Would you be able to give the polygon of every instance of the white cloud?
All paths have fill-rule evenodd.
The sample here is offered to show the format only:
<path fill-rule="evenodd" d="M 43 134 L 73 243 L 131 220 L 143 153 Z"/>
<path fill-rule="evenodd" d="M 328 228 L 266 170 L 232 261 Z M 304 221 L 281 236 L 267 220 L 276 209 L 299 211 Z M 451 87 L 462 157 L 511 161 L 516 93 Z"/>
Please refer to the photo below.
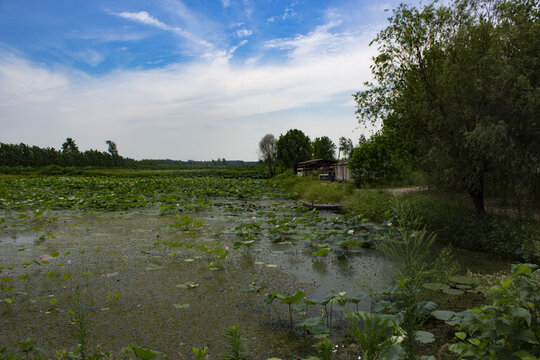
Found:
<path fill-rule="evenodd" d="M 225 8 L 229 7 L 231 2 L 230 0 L 221 0 L 222 6 Z"/>
<path fill-rule="evenodd" d="M 244 28 L 240 29 L 239 28 L 236 32 L 236 34 L 239 38 L 246 37 L 252 35 L 252 31 Z"/>
<path fill-rule="evenodd" d="M 374 50 L 367 46 L 369 39 L 353 33 L 331 33 L 336 23 L 328 23 L 307 34 L 288 39 L 277 39 L 266 45 L 290 51 L 290 59 L 282 64 L 258 65 L 258 61 L 248 61 L 243 65 L 234 65 L 229 60 L 237 47 L 185 64 L 176 64 L 156 69 L 119 70 L 102 77 L 86 77 L 67 71 L 52 71 L 27 62 L 16 55 L 0 56 L 0 118 L 4 142 L 22 142 L 43 146 L 59 146 L 67 136 L 74 138 L 81 149 L 94 148 L 108 139 L 116 141 L 123 155 L 136 158 L 208 159 L 220 157 L 253 160 L 259 139 L 269 131 L 277 136 L 291 128 L 300 128 L 312 137 L 327 135 L 336 141 L 341 136 L 355 137 L 351 134 L 356 125 L 351 95 L 370 79 L 369 64 Z M 168 26 L 147 14 L 133 13 L 133 17 L 154 26 Z M 236 46 L 245 44 L 245 39 Z"/>
<path fill-rule="evenodd" d="M 273 22 L 276 20 L 280 19 L 284 21 L 285 20 L 288 18 L 293 17 L 296 15 L 296 12 L 295 12 L 293 7 L 297 4 L 297 2 L 293 2 L 290 6 L 287 6 L 282 14 L 278 16 L 274 16 L 267 18 L 268 23 L 269 22 Z"/>
<path fill-rule="evenodd" d="M 142 11 L 138 12 L 122 12 L 118 13 L 110 12 L 112 14 L 123 18 L 141 23 L 150 26 L 156 27 L 163 30 L 172 32 L 182 37 L 208 47 L 212 47 L 212 44 L 205 40 L 201 39 L 189 32 L 179 27 L 175 26 L 171 26 L 163 22 L 152 16 L 146 11 Z"/>
<path fill-rule="evenodd" d="M 311 32 L 306 35 L 299 34 L 292 38 L 276 39 L 269 41 L 265 44 L 266 47 L 289 51 L 289 57 L 293 59 L 299 59 L 304 60 L 316 59 L 322 56 L 342 53 L 359 42 L 361 37 L 358 34 L 349 32 L 338 32 L 334 33 L 329 30 L 339 25 L 341 21 L 333 21 L 317 27 Z"/>
<path fill-rule="evenodd" d="M 98 65 L 105 59 L 103 55 L 96 51 L 91 49 L 75 54 L 75 56 L 91 66 L 96 66 Z"/>

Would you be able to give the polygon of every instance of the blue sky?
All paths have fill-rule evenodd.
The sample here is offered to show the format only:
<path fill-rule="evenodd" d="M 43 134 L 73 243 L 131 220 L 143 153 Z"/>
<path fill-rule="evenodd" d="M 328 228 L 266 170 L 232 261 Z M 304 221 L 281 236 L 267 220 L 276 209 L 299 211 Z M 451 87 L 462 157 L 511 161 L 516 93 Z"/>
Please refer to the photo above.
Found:
<path fill-rule="evenodd" d="M 169 0 L 142 1 L 126 0 L 0 0 L 0 143 L 18 143 L 59 148 L 66 137 L 73 137 L 81 150 L 91 149 L 106 150 L 105 140 L 115 140 L 122 155 L 137 159 L 158 158 L 205 160 L 217 158 L 255 160 L 259 140 L 268 132 L 278 136 L 296 127 L 312 138 L 326 135 L 336 142 L 341 135 L 356 141 L 362 133 L 369 133 L 369 129 L 358 128 L 352 94 L 371 79 L 369 66 L 376 49 L 368 46 L 375 34 L 386 26 L 387 18 L 400 1 L 349 1 L 211 0 L 191 1 Z"/>

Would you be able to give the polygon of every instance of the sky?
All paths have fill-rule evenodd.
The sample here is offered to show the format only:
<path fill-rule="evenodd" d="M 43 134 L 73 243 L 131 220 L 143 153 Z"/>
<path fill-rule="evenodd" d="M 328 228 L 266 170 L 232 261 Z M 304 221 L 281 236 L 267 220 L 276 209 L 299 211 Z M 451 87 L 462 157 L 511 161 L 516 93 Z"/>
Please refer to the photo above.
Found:
<path fill-rule="evenodd" d="M 268 132 L 277 137 L 291 129 L 300 129 L 311 138 L 329 136 L 336 144 L 341 136 L 351 138 L 355 144 L 362 133 L 368 135 L 373 129 L 361 128 L 357 122 L 352 94 L 363 89 L 364 82 L 371 80 L 370 64 L 377 47 L 368 45 L 376 34 L 386 27 L 388 18 L 400 1 L 354 0 L 319 1 L 315 0 L 145 0 L 0 0 L 0 142 L 28 144 L 59 149 L 67 137 L 73 138 L 80 150 L 107 150 L 106 140 L 114 140 L 121 155 L 135 159 L 208 160 L 218 159 L 256 161 L 259 140 Z"/>

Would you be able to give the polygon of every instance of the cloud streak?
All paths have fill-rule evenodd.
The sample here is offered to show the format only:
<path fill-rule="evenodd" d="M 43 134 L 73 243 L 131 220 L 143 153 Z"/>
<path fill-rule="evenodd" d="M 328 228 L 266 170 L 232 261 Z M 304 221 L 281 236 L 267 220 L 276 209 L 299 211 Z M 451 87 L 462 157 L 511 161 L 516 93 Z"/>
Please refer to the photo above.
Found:
<path fill-rule="evenodd" d="M 162 30 L 173 32 L 177 35 L 200 44 L 208 47 L 212 47 L 212 44 L 205 40 L 200 39 L 189 32 L 179 27 L 175 26 L 171 26 L 163 22 L 152 16 L 146 11 L 142 11 L 138 12 L 120 12 L 118 13 L 110 12 L 110 14 L 129 20 L 137 22 L 145 25 L 152 26 L 158 28 Z"/>

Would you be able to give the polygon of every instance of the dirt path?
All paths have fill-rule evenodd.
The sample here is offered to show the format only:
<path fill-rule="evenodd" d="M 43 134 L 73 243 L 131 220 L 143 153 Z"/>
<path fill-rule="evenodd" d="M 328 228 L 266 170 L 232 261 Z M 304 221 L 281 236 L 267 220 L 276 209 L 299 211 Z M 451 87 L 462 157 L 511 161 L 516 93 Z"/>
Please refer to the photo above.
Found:
<path fill-rule="evenodd" d="M 423 186 L 418 186 L 416 187 L 412 187 L 394 188 L 386 189 L 386 191 L 395 196 L 399 196 L 414 191 L 427 190 L 427 187 Z"/>

